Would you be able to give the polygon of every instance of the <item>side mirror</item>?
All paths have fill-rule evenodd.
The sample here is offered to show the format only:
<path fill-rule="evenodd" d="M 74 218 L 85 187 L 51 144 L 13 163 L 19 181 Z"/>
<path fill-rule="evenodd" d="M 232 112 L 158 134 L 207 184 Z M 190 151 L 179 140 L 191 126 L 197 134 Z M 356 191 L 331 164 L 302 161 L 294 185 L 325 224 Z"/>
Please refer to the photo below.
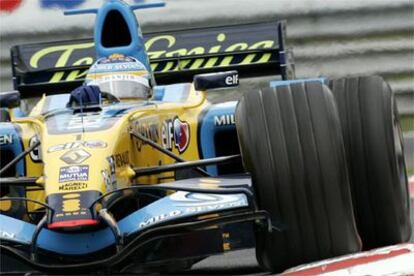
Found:
<path fill-rule="evenodd" d="M 228 72 L 223 72 L 203 74 L 199 74 L 194 76 L 194 86 L 196 90 L 203 91 L 210 89 L 227 88 L 234 87 L 238 86 L 239 82 L 239 76 L 237 71 L 226 71 Z"/>
<path fill-rule="evenodd" d="M 18 91 L 11 91 L 7 92 L 1 92 L 0 95 L 0 108 L 15 108 L 20 106 L 20 92 Z"/>

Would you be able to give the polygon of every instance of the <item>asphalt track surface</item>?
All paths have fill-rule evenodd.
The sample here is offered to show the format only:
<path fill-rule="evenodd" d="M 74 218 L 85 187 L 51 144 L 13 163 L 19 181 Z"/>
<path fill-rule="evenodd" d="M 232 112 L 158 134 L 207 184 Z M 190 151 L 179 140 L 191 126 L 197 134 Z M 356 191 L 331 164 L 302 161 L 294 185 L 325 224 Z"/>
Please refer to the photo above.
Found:
<path fill-rule="evenodd" d="M 191 270 L 183 274 L 194 275 L 270 275 L 269 273 L 261 270 L 257 263 L 255 256 L 255 249 L 246 249 L 227 253 L 223 255 L 219 255 L 210 257 L 194 265 Z"/>

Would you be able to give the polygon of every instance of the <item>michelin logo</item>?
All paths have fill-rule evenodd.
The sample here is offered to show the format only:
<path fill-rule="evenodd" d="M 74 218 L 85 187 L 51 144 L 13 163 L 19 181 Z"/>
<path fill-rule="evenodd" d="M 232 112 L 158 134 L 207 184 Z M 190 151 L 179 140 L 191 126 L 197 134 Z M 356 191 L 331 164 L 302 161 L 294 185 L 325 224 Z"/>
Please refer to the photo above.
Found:
<path fill-rule="evenodd" d="M 208 194 L 197 193 L 183 192 L 177 192 L 169 196 L 173 202 L 173 206 L 180 207 L 188 207 L 211 206 L 216 206 L 225 205 L 223 206 L 229 205 L 229 206 L 233 203 L 240 203 L 240 202 L 244 203 L 245 196 L 237 194 L 235 195 L 230 195 Z"/>
<path fill-rule="evenodd" d="M 139 229 L 143 229 L 162 222 L 174 219 L 207 213 L 214 211 L 228 210 L 229 209 L 244 207 L 249 206 L 245 194 L 222 195 L 216 194 L 206 194 L 178 191 L 168 197 L 172 202 L 171 206 L 176 208 L 168 212 L 164 212 L 147 217 L 138 224 Z"/>
<path fill-rule="evenodd" d="M 233 114 L 224 114 L 222 115 L 218 115 L 214 116 L 214 125 L 217 126 L 222 126 L 235 125 L 235 115 Z"/>
<path fill-rule="evenodd" d="M 59 181 L 60 183 L 64 182 L 73 181 L 88 181 L 89 175 L 89 166 L 87 165 L 83 165 L 81 166 L 75 166 L 61 167 L 60 170 L 59 177 Z"/>

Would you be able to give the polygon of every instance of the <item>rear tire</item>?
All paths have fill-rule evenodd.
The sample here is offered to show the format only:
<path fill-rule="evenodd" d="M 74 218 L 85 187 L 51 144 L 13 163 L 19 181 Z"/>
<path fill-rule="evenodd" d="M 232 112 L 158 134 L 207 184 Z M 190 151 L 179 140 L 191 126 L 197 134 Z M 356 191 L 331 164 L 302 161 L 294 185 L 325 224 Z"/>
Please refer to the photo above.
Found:
<path fill-rule="evenodd" d="M 259 264 L 267 270 L 274 272 L 280 272 L 287 268 L 300 264 L 358 251 L 361 245 L 355 224 L 340 123 L 333 96 L 327 87 L 317 82 L 301 84 L 293 84 L 257 92 L 246 93 L 239 102 L 236 111 L 236 124 L 243 162 L 246 170 L 252 174 L 258 208 L 268 211 L 275 225 L 282 225 L 282 231 L 274 230 L 271 234 L 262 228 L 257 228 L 256 239 L 256 254 Z"/>
<path fill-rule="evenodd" d="M 330 81 L 330 86 L 336 99 L 342 126 L 352 188 L 355 214 L 358 228 L 365 249 L 380 247 L 409 241 L 411 230 L 409 214 L 409 204 L 408 183 L 405 165 L 402 138 L 397 109 L 393 93 L 387 83 L 380 76 L 371 76 L 369 77 L 343 78 Z"/>

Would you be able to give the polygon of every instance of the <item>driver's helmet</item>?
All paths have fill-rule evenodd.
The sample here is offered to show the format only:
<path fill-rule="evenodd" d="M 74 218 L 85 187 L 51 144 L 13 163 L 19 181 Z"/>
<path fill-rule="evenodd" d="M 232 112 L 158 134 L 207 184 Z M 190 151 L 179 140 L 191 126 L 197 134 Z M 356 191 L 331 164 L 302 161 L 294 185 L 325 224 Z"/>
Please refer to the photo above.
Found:
<path fill-rule="evenodd" d="M 133 57 L 125 56 L 121 54 L 114 54 L 106 58 L 98 59 L 90 68 L 86 77 L 85 84 L 99 86 L 100 90 L 103 92 L 109 93 L 119 99 L 147 99 L 152 96 L 151 83 L 151 75 L 142 63 Z"/>

